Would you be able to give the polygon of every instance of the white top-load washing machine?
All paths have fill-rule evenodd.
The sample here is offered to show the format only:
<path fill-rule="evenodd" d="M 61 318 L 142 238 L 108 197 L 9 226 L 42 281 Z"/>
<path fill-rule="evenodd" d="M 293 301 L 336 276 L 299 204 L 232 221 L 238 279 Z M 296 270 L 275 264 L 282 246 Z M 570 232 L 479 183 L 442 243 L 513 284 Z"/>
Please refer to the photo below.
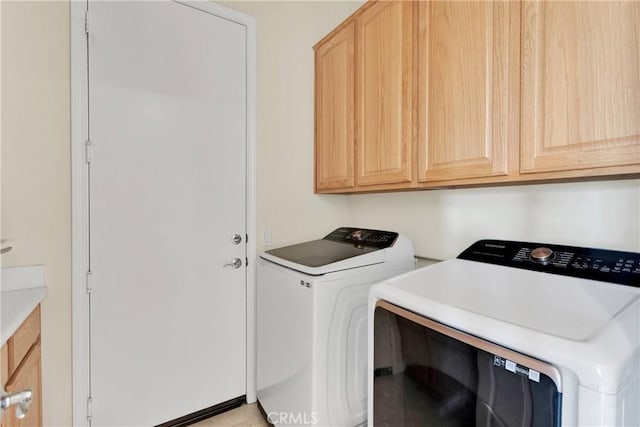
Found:
<path fill-rule="evenodd" d="M 367 390 L 367 297 L 371 284 L 414 269 L 415 263 L 413 246 L 407 238 L 394 232 L 341 227 L 321 239 L 267 251 L 260 254 L 257 266 L 257 397 L 270 422 L 277 425 L 355 426 L 366 422 Z"/>
<path fill-rule="evenodd" d="M 474 244 L 455 259 L 417 270 L 373 286 L 370 293 L 369 322 L 370 356 L 369 425 L 527 426 L 640 426 L 640 254 L 636 253 L 512 241 L 484 240 Z"/>

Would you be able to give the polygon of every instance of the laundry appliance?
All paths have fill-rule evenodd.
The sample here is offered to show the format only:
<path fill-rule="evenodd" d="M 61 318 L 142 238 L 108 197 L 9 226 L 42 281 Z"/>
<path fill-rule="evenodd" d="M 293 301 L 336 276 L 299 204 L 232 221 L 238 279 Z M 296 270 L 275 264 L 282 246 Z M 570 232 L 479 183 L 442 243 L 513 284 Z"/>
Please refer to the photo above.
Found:
<path fill-rule="evenodd" d="M 366 423 L 367 393 L 367 296 L 372 283 L 415 269 L 414 249 L 409 239 L 395 232 L 345 227 L 340 227 L 321 239 L 270 250 L 260 254 L 257 266 L 257 398 L 269 421 L 276 425 L 354 426 Z"/>
<path fill-rule="evenodd" d="M 503 426 L 640 426 L 640 253 L 626 252 L 525 242 L 484 240 L 475 243 L 456 258 L 410 272 L 372 287 L 369 300 L 369 425 L 409 426 L 430 425 L 494 427 Z"/>

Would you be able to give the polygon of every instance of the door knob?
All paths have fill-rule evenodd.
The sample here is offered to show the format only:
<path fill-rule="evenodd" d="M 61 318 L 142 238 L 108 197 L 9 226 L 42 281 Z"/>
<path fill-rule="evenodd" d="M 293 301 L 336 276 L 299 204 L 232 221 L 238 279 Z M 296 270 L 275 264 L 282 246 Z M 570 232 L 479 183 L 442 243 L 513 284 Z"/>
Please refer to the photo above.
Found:
<path fill-rule="evenodd" d="M 236 245 L 240 244 L 242 241 L 242 236 L 239 234 L 234 234 L 231 238 L 231 242 Z"/>
<path fill-rule="evenodd" d="M 223 267 L 231 267 L 235 269 L 237 269 L 241 267 L 242 266 L 242 262 L 240 258 L 234 258 L 232 262 L 224 265 Z"/>

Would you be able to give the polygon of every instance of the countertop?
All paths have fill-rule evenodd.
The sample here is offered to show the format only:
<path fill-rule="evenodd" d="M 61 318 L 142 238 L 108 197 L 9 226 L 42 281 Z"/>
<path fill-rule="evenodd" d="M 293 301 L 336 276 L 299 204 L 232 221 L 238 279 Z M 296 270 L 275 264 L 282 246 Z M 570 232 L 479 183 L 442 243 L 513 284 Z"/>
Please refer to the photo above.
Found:
<path fill-rule="evenodd" d="M 48 291 L 44 284 L 44 266 L 37 266 L 2 268 L 0 302 L 0 345 L 4 345 L 33 310 L 45 297 Z"/>

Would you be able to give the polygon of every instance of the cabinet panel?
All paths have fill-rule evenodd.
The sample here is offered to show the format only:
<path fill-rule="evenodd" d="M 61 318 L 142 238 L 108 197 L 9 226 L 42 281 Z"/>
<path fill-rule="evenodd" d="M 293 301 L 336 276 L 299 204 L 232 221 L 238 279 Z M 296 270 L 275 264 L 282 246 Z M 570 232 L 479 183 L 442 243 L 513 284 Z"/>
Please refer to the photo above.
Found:
<path fill-rule="evenodd" d="M 640 160 L 640 2 L 527 2 L 523 4 L 522 83 L 522 143 L 521 172 L 556 171 L 638 164 Z"/>
<path fill-rule="evenodd" d="M 1 347 L 0 354 L 0 385 L 4 386 L 8 380 L 9 376 L 8 355 L 8 348 L 6 344 Z"/>
<path fill-rule="evenodd" d="M 412 87 L 414 32 L 414 2 L 380 2 L 372 4 L 356 18 L 357 51 L 356 56 L 356 96 L 357 126 L 356 137 L 357 185 L 371 185 L 412 181 L 412 165 L 413 135 L 412 120 L 413 102 Z"/>
<path fill-rule="evenodd" d="M 506 2 L 419 2 L 418 65 L 418 155 L 419 181 L 426 181 L 504 175 L 509 171 L 507 162 L 509 145 L 517 135 L 517 117 L 513 120 L 517 97 L 519 27 L 518 22 L 519 4 Z"/>
<path fill-rule="evenodd" d="M 355 24 L 351 23 L 323 43 L 316 46 L 315 57 L 316 76 L 315 97 L 315 121 L 316 190 L 354 187 L 354 60 Z"/>
<path fill-rule="evenodd" d="M 38 305 L 16 331 L 9 341 L 9 367 L 10 371 L 15 370 L 20 362 L 25 356 L 31 347 L 36 341 L 40 334 L 40 306 Z"/>
<path fill-rule="evenodd" d="M 41 352 L 40 343 L 36 343 L 30 351 L 27 356 L 13 376 L 11 383 L 7 384 L 6 391 L 10 393 L 21 391 L 27 389 L 31 389 L 33 393 L 33 399 L 26 415 L 25 419 L 19 420 L 15 417 L 15 407 L 11 407 L 5 415 L 6 427 L 35 427 L 42 426 L 41 391 Z"/>

